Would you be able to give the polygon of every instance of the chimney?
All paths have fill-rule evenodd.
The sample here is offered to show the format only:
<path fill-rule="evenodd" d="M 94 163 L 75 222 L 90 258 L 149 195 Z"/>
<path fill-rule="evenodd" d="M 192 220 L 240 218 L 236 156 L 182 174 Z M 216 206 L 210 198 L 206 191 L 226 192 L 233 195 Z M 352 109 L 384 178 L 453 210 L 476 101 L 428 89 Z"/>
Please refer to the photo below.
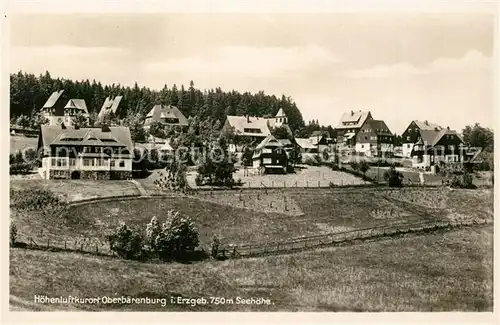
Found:
<path fill-rule="evenodd" d="M 351 116 L 355 115 L 354 114 L 354 111 L 352 109 L 351 111 Z"/>
<path fill-rule="evenodd" d="M 110 132 L 110 129 L 108 125 L 104 123 L 101 125 L 101 131 L 104 132 Z"/>
<path fill-rule="evenodd" d="M 246 115 L 247 119 L 247 123 L 250 123 L 250 116 L 248 115 Z"/>
<path fill-rule="evenodd" d="M 450 128 L 451 127 L 447 126 L 447 130 L 450 130 Z"/>
<path fill-rule="evenodd" d="M 439 131 L 439 128 L 437 127 L 435 127 L 435 131 Z"/>
<path fill-rule="evenodd" d="M 424 124 L 428 126 L 429 124 L 427 120 L 425 120 Z"/>

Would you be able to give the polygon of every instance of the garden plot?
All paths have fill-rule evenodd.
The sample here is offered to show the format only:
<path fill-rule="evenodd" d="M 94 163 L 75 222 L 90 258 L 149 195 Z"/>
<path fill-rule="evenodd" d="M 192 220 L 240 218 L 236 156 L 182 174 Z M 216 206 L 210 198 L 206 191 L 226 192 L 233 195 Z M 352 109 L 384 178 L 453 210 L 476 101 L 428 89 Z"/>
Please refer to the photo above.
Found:
<path fill-rule="evenodd" d="M 200 199 L 221 204 L 229 205 L 236 208 L 240 208 L 258 211 L 268 213 L 278 213 L 295 216 L 302 215 L 303 212 L 299 206 L 289 195 L 284 192 L 260 190 L 255 191 L 244 191 L 232 192 L 228 191 L 223 193 L 211 192 L 200 192 L 195 196 Z"/>

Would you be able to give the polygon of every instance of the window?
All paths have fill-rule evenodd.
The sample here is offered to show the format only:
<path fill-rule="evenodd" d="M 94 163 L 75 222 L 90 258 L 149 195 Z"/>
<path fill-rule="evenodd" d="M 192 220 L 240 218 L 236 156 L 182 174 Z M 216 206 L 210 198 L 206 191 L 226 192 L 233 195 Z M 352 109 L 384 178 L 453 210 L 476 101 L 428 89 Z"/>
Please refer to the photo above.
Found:
<path fill-rule="evenodd" d="M 121 160 L 119 163 L 120 168 L 121 167 L 125 167 L 125 161 Z"/>
<path fill-rule="evenodd" d="M 361 146 L 362 150 L 364 147 L 363 143 Z"/>
<path fill-rule="evenodd" d="M 96 153 L 101 153 L 102 149 L 101 147 L 96 147 L 95 150 Z"/>
<path fill-rule="evenodd" d="M 97 159 L 96 162 L 97 162 L 97 166 L 102 166 L 103 164 L 103 163 L 102 159 Z"/>
<path fill-rule="evenodd" d="M 90 160 L 88 159 L 83 159 L 83 165 L 86 166 L 90 166 Z"/>
<path fill-rule="evenodd" d="M 263 151 L 263 153 L 272 153 L 272 149 L 266 148 L 264 148 Z"/>
<path fill-rule="evenodd" d="M 110 162 L 110 167 L 115 167 L 115 162 L 116 161 L 112 160 Z"/>
<path fill-rule="evenodd" d="M 95 166 L 95 159 L 91 159 L 90 162 L 91 160 L 91 166 Z"/>
<path fill-rule="evenodd" d="M 52 166 L 56 166 L 56 159 L 54 158 L 51 159 L 51 164 Z"/>
<path fill-rule="evenodd" d="M 407 141 L 410 141 L 410 136 L 407 136 Z"/>
<path fill-rule="evenodd" d="M 76 164 L 76 159 L 70 159 L 70 164 L 71 166 L 75 166 Z"/>
<path fill-rule="evenodd" d="M 264 158 L 263 160 L 263 164 L 272 164 L 272 159 L 270 158 Z"/>

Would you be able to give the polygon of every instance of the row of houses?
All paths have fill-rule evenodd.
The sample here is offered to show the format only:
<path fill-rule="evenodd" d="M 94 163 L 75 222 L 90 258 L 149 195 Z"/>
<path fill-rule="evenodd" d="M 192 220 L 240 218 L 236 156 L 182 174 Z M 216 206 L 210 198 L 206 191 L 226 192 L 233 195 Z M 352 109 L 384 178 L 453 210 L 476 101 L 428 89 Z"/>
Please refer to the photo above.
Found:
<path fill-rule="evenodd" d="M 326 151 L 349 152 L 371 157 L 381 156 L 388 157 L 395 155 L 394 135 L 384 121 L 374 119 L 369 111 L 350 111 L 343 114 L 332 134 L 322 131 L 315 131 L 307 138 L 295 138 L 288 124 L 288 117 L 281 107 L 274 117 L 234 116 L 227 116 L 221 132 L 232 132 L 247 140 L 242 142 L 250 145 L 253 150 L 253 168 L 286 172 L 290 159 L 290 153 L 296 149 L 301 151 L 303 159 L 320 154 Z M 53 92 L 40 111 L 49 121 L 48 125 L 42 126 L 39 138 L 39 147 L 51 148 L 43 158 L 40 172 L 44 178 L 70 178 L 119 179 L 131 177 L 132 165 L 131 160 L 134 147 L 128 127 L 119 126 L 98 128 L 80 128 L 72 126 L 77 114 L 89 119 L 88 111 L 83 99 L 71 99 L 66 103 L 59 101 L 63 91 Z M 411 158 L 414 168 L 428 168 L 442 161 L 451 162 L 459 162 L 464 159 L 460 152 L 463 141 L 457 132 L 427 121 L 411 121 L 402 136 L 404 142 L 400 152 L 402 157 Z M 147 130 L 155 122 L 182 127 L 188 127 L 188 120 L 176 106 L 155 105 L 146 116 L 144 126 Z M 99 112 L 99 119 L 110 113 L 117 114 L 122 97 L 107 97 Z M 168 139 L 160 139 L 150 136 L 144 147 L 168 151 L 172 150 Z M 64 158 L 56 158 L 56 151 L 69 146 L 73 148 L 72 152 Z M 287 133 L 287 137 L 277 138 L 271 134 L 272 128 L 282 127 Z M 237 143 L 231 143 L 229 149 L 232 152 L 242 151 L 242 146 Z"/>

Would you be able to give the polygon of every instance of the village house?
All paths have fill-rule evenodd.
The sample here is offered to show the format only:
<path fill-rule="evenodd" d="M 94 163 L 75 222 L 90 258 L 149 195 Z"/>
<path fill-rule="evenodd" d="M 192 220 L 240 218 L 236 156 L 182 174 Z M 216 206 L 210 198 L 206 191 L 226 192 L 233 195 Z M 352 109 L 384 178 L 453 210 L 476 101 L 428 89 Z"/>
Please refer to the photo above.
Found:
<path fill-rule="evenodd" d="M 283 144 L 272 135 L 268 135 L 255 149 L 252 159 L 253 161 L 253 168 L 260 170 L 261 174 L 268 173 L 286 173 L 288 165 L 288 157 Z"/>
<path fill-rule="evenodd" d="M 347 112 L 343 114 L 339 123 L 335 129 L 337 134 L 337 145 L 342 148 L 354 149 L 356 144 L 357 135 L 366 121 L 373 119 L 369 111 L 363 111 L 359 110 L 357 111 L 353 111 Z"/>
<path fill-rule="evenodd" d="M 427 131 L 433 131 L 443 129 L 438 124 L 427 121 L 423 121 L 413 120 L 402 134 L 402 156 L 406 158 L 411 158 L 411 154 L 413 149 L 414 144 L 415 144 L 420 136 L 420 130 Z"/>
<path fill-rule="evenodd" d="M 42 116 L 48 120 L 48 125 L 60 125 L 64 123 L 64 125 L 69 126 L 73 125 L 75 116 L 80 114 L 89 120 L 89 114 L 86 105 L 85 100 L 81 99 L 71 99 L 64 105 L 60 98 L 64 90 L 53 92 L 41 109 Z"/>
<path fill-rule="evenodd" d="M 101 121 L 106 115 L 116 115 L 120 103 L 122 99 L 122 96 L 117 96 L 113 98 L 109 97 L 106 98 L 105 101 L 102 106 L 100 111 L 99 112 L 98 117 Z"/>
<path fill-rule="evenodd" d="M 222 133 L 230 133 L 232 132 L 239 137 L 244 138 L 244 143 L 256 144 L 262 142 L 265 138 L 271 134 L 271 128 L 285 127 L 291 136 L 292 132 L 288 125 L 288 120 L 282 108 L 280 108 L 275 117 L 269 118 L 245 116 L 234 116 L 228 115 L 222 129 Z M 232 152 L 241 151 L 243 146 L 233 143 L 229 144 L 229 151 Z"/>
<path fill-rule="evenodd" d="M 186 118 L 178 108 L 174 106 L 170 105 L 166 106 L 160 105 L 155 105 L 147 115 L 144 124 L 145 129 L 148 130 L 153 122 L 159 122 L 165 125 L 176 126 L 183 128 L 188 127 L 188 122 Z"/>
<path fill-rule="evenodd" d="M 394 149 L 394 138 L 392 133 L 384 121 L 381 120 L 367 119 L 356 135 L 356 140 L 355 151 L 370 157 L 389 157 L 393 155 Z"/>
<path fill-rule="evenodd" d="M 313 131 L 310 137 L 309 138 L 312 144 L 313 145 L 317 147 L 318 151 L 318 152 L 331 151 L 331 146 L 332 146 L 334 142 L 330 135 L 327 131 Z"/>
<path fill-rule="evenodd" d="M 457 132 L 448 128 L 440 129 L 436 127 L 434 130 L 419 130 L 419 135 L 411 153 L 412 165 L 415 168 L 434 170 L 434 166 L 439 164 L 440 162 L 449 163 L 463 162 L 463 148 L 464 142 Z"/>
<path fill-rule="evenodd" d="M 125 127 L 80 128 L 58 126 L 44 126 L 41 129 L 38 141 L 38 151 L 42 153 L 42 167 L 38 170 L 43 179 L 92 179 L 97 180 L 120 179 L 127 179 L 132 177 L 133 146 L 129 128 Z"/>

